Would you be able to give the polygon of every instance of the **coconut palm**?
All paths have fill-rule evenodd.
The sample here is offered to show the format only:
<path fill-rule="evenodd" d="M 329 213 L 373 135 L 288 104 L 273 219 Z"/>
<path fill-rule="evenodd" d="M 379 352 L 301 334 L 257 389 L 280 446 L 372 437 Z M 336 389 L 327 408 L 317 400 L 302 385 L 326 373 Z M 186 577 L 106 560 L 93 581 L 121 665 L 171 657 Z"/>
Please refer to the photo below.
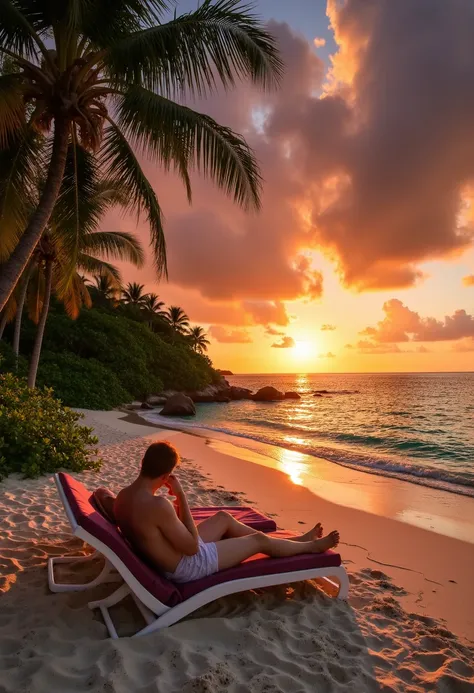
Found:
<path fill-rule="evenodd" d="M 137 306 L 144 307 L 147 299 L 147 294 L 144 293 L 144 285 L 134 282 L 132 283 L 128 283 L 125 289 L 122 290 L 122 302 L 126 304 L 136 305 Z"/>
<path fill-rule="evenodd" d="M 0 78 L 0 206 L 2 246 L 0 260 L 3 264 L 0 279 L 0 311 L 23 272 L 48 223 L 58 196 L 70 144 L 78 158 L 85 152 L 93 152 L 106 175 L 120 178 L 127 189 L 129 208 L 147 215 L 158 274 L 166 276 L 166 258 L 161 209 L 153 188 L 143 172 L 137 154 L 144 153 L 167 171 L 172 167 L 179 173 L 191 198 L 189 171 L 195 168 L 212 179 L 241 206 L 258 208 L 261 180 L 255 157 L 242 136 L 172 99 L 177 97 L 208 94 L 219 82 L 226 88 L 234 86 L 236 79 L 248 78 L 264 88 L 277 83 L 282 67 L 273 38 L 266 32 L 261 22 L 241 0 L 206 0 L 194 11 L 164 22 L 170 3 L 166 0 L 60 0 L 0 0 L 0 54 L 10 59 Z M 45 165 L 46 178 L 38 204 L 30 216 L 25 192 L 32 183 L 32 167 L 39 157 Z"/>
<path fill-rule="evenodd" d="M 140 243 L 133 235 L 123 232 L 96 231 L 103 216 L 110 207 L 122 199 L 121 186 L 113 181 L 100 181 L 94 178 L 93 172 L 85 167 L 78 189 L 81 195 L 79 207 L 70 204 L 71 185 L 66 174 L 64 178 L 61 194 L 47 228 L 34 252 L 32 260 L 34 267 L 29 283 L 29 314 L 38 325 L 30 363 L 28 382 L 34 388 L 51 296 L 53 291 L 64 305 L 69 317 L 76 318 L 82 305 L 91 306 L 91 300 L 82 272 L 105 276 L 112 285 L 120 286 L 121 278 L 119 270 L 104 258 L 126 260 L 141 268 L 144 262 L 144 253 Z M 70 217 L 79 210 L 79 233 L 76 235 L 75 222 Z"/>
<path fill-rule="evenodd" d="M 175 306 L 170 306 L 164 313 L 164 317 L 171 326 L 175 331 L 181 334 L 185 334 L 189 327 L 189 318 L 182 308 Z"/>
<path fill-rule="evenodd" d="M 92 282 L 90 283 L 92 288 L 107 301 L 114 301 L 116 298 L 118 293 L 121 292 L 121 287 L 108 275 L 103 274 L 101 275 L 95 275 Z"/>
<path fill-rule="evenodd" d="M 143 307 L 151 313 L 162 316 L 163 314 L 162 308 L 166 305 L 163 301 L 159 300 L 159 296 L 154 293 L 149 293 L 144 296 Z"/>
<path fill-rule="evenodd" d="M 208 346 L 209 346 L 210 342 L 207 338 L 207 335 L 202 327 L 198 326 L 194 326 L 189 329 L 188 334 L 190 343 L 192 348 L 197 352 L 202 354 L 206 351 Z"/>

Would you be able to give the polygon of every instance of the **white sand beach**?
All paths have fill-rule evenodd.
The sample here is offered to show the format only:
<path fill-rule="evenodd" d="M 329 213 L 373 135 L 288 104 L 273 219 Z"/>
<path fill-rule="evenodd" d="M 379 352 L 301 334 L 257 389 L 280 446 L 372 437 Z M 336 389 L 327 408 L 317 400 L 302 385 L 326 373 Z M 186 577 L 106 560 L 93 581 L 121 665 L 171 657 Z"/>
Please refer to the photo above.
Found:
<path fill-rule="evenodd" d="M 474 609 L 471 602 L 474 579 L 474 544 L 348 506 L 325 499 L 323 483 L 320 496 L 292 482 L 287 474 L 254 462 L 253 453 L 220 441 L 132 423 L 119 412 L 86 412 L 85 424 L 95 426 L 104 462 L 101 471 L 81 474 L 81 481 L 91 489 L 103 484 L 115 492 L 131 481 L 150 439 L 169 439 L 184 457 L 179 473 L 193 505 L 250 504 L 273 516 L 279 526 L 300 531 L 321 520 L 327 530 L 339 528 L 342 540 L 340 550 L 352 584 L 348 603 L 332 599 L 311 582 L 232 595 L 205 607 L 186 620 L 150 636 L 110 641 L 99 615 L 87 609 L 87 602 L 113 591 L 115 585 L 105 585 L 81 594 L 50 594 L 47 587 L 46 560 L 53 555 L 89 553 L 90 549 L 72 536 L 52 479 L 23 480 L 15 475 L 0 483 L 0 693 L 46 693 L 155 691 L 178 692 L 280 693 L 330 691 L 436 691 L 443 692 L 474 691 Z M 112 612 L 120 634 L 128 636 L 141 626 L 141 618 L 132 602 L 125 602 Z M 93 577 L 89 567 L 77 566 L 74 579 L 85 581 Z M 430 496 L 444 505 L 443 494 Z M 371 475 L 363 475 L 370 489 Z M 91 569 L 100 572 L 99 561 Z"/>

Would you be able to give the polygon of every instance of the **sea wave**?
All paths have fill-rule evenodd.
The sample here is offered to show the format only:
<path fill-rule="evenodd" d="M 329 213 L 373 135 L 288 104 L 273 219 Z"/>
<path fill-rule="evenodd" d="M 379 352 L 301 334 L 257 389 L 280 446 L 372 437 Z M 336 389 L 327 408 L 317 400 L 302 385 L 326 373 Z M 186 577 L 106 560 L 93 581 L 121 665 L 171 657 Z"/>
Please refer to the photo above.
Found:
<path fill-rule="evenodd" d="M 421 464 L 415 464 L 387 457 L 365 455 L 353 450 L 323 445 L 314 442 L 290 443 L 280 440 L 275 441 L 275 437 L 236 430 L 234 426 L 216 426 L 200 421 L 176 420 L 170 421 L 169 417 L 163 417 L 153 412 L 139 412 L 140 416 L 151 422 L 165 427 L 183 431 L 199 429 L 221 433 L 240 439 L 239 445 L 246 447 L 243 441 L 251 440 L 285 449 L 294 450 L 313 457 L 321 458 L 339 465 L 364 472 L 398 479 L 467 496 L 474 497 L 474 473 L 450 471 Z"/>

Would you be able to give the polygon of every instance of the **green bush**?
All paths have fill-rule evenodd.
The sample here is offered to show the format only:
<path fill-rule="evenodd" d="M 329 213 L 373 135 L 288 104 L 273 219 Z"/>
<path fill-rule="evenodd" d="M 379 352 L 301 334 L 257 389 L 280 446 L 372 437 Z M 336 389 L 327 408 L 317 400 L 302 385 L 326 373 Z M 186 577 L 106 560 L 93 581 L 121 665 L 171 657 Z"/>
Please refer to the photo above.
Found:
<path fill-rule="evenodd" d="M 131 395 L 122 386 L 115 373 L 94 359 L 84 359 L 72 353 L 56 353 L 44 350 L 41 357 L 37 381 L 37 386 L 47 386 L 52 388 L 55 395 L 67 406 L 101 410 L 112 409 L 116 406 L 130 401 Z"/>
<path fill-rule="evenodd" d="M 24 381 L 11 374 L 0 375 L 0 479 L 13 472 L 18 472 L 27 477 L 34 477 L 44 474 L 51 474 L 62 468 L 68 469 L 76 472 L 100 468 L 100 461 L 94 457 L 96 450 L 89 447 L 96 445 L 98 441 L 92 434 L 92 429 L 76 424 L 83 416 L 67 408 L 55 397 L 49 389 L 29 389 Z"/>

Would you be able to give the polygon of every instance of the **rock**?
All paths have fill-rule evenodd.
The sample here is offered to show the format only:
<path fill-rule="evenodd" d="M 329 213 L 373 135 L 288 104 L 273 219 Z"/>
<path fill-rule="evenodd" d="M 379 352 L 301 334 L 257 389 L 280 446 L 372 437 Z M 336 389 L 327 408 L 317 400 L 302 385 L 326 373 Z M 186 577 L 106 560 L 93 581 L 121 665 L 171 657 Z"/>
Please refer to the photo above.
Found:
<path fill-rule="evenodd" d="M 146 401 L 145 401 L 141 403 L 140 409 L 145 410 L 153 410 L 154 408 L 153 406 Z"/>
<path fill-rule="evenodd" d="M 278 401 L 284 399 L 285 395 L 272 386 L 267 386 L 260 389 L 253 395 L 252 399 L 255 401 Z"/>
<path fill-rule="evenodd" d="M 250 389 L 234 386 L 230 386 L 230 396 L 231 400 L 244 400 L 248 399 L 249 400 L 253 398 L 252 392 Z"/>
<path fill-rule="evenodd" d="M 160 415 L 167 416 L 193 416 L 197 413 L 193 402 L 191 398 L 182 393 L 178 393 L 168 398 L 163 408 L 159 413 Z"/>
<path fill-rule="evenodd" d="M 135 400 L 135 402 L 124 404 L 122 408 L 127 411 L 135 411 L 140 410 L 142 406 L 142 402 L 136 402 Z"/>
<path fill-rule="evenodd" d="M 164 404 L 167 400 L 167 397 L 159 395 L 155 396 L 149 396 L 146 401 L 147 403 L 153 407 L 156 406 Z"/>
<path fill-rule="evenodd" d="M 289 392 L 285 392 L 284 397 L 286 399 L 301 399 L 301 397 L 297 392 L 291 391 L 287 391 Z"/>
<path fill-rule="evenodd" d="M 220 375 L 225 376 L 230 376 L 234 375 L 232 371 L 228 370 L 225 370 L 217 369 L 217 371 Z"/>
<path fill-rule="evenodd" d="M 231 398 L 222 393 L 216 395 L 214 401 L 220 403 L 227 403 L 231 401 Z"/>

